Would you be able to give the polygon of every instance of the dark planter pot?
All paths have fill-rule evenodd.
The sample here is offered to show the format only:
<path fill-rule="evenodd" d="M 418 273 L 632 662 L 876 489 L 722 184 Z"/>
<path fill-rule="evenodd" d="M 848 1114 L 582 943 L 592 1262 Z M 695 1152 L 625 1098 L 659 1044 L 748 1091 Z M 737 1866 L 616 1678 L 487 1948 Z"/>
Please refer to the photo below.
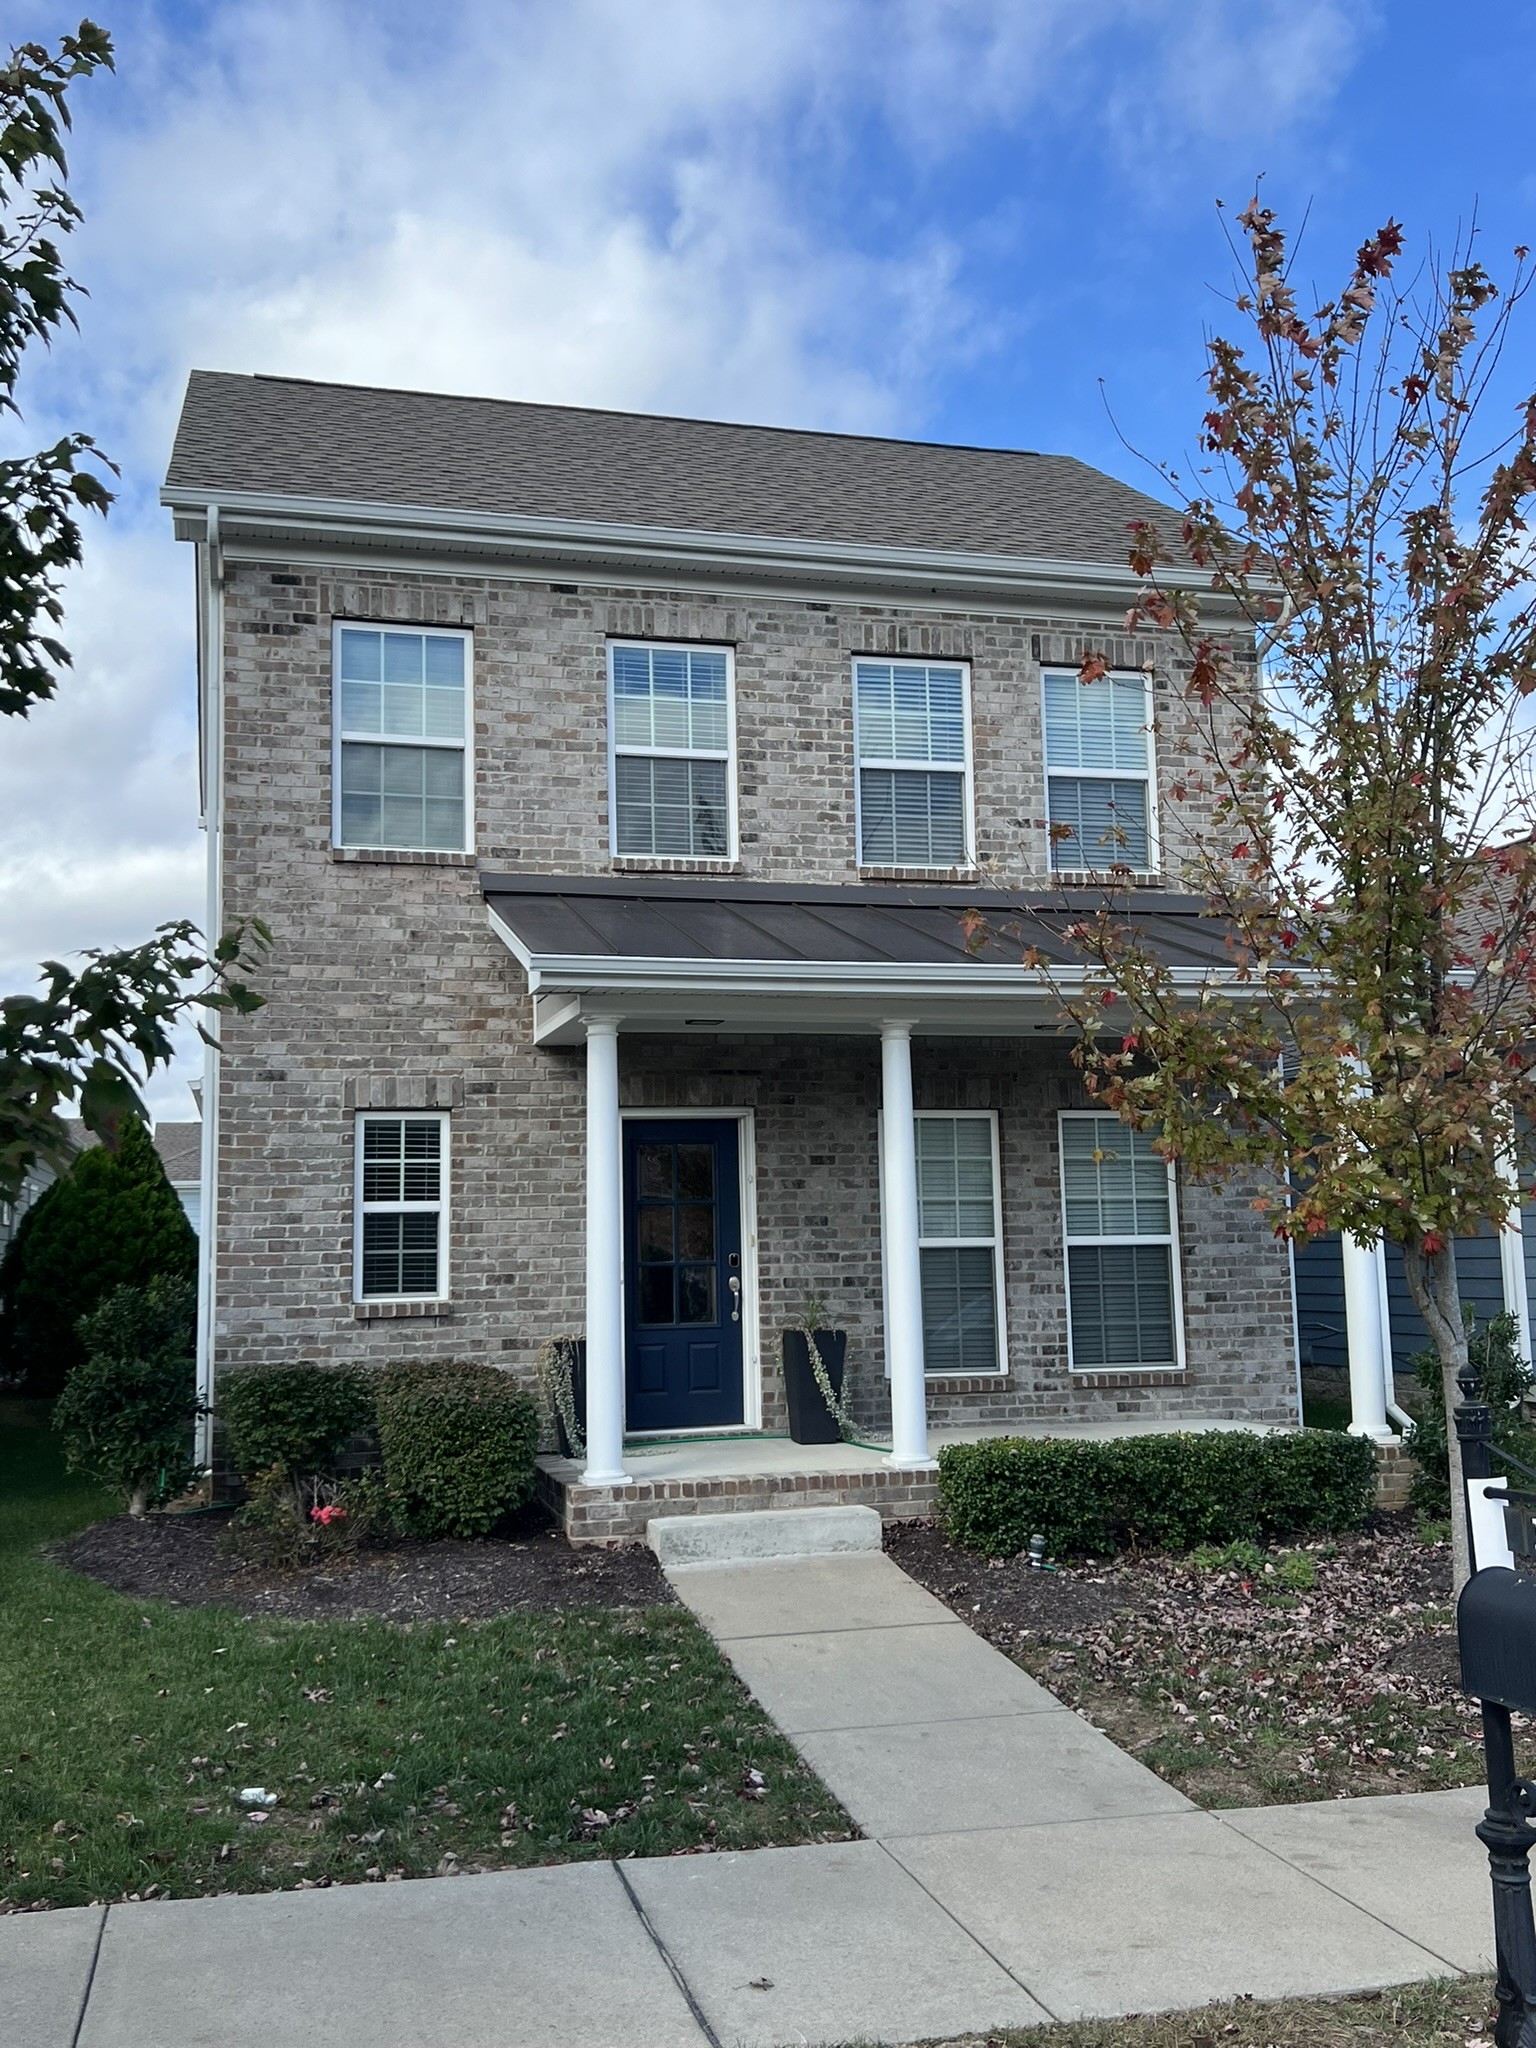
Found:
<path fill-rule="evenodd" d="M 783 1334 L 783 1365 L 790 1436 L 794 1442 L 805 1444 L 837 1443 L 842 1438 L 840 1429 L 816 1381 L 804 1330 L 786 1330 Z M 813 1333 L 828 1379 L 839 1399 L 843 1391 L 847 1337 L 845 1332 L 820 1330 Z"/>
<path fill-rule="evenodd" d="M 582 1339 L 574 1342 L 575 1357 L 572 1374 L 573 1405 L 576 1417 L 584 1433 L 586 1424 L 586 1340 Z M 573 1459 L 582 1455 L 569 1440 L 564 1421 L 556 1406 L 555 1419 L 560 1454 L 565 1458 Z"/>

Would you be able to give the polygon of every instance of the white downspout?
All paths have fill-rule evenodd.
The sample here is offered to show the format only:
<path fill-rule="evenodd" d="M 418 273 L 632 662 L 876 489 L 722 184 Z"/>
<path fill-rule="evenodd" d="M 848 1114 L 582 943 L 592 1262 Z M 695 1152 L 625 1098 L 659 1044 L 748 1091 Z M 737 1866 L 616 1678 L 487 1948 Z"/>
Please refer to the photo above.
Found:
<path fill-rule="evenodd" d="M 1382 1360 L 1385 1410 L 1389 1418 L 1404 1432 L 1412 1427 L 1413 1417 L 1396 1402 L 1389 1291 L 1388 1285 L 1385 1241 L 1379 1241 L 1377 1246 L 1378 1280 L 1380 1299 L 1380 1324 L 1382 1335 Z"/>
<path fill-rule="evenodd" d="M 222 857 L 223 728 L 224 722 L 224 573 L 217 505 L 209 504 L 203 566 L 202 649 L 203 828 L 206 834 L 205 935 L 210 944 L 223 929 Z M 218 1227 L 220 1076 L 219 1047 L 221 1015 L 217 1010 L 205 1012 L 202 1025 L 214 1043 L 204 1043 L 200 1147 L 200 1216 L 196 1348 L 196 1386 L 201 1413 L 197 1425 L 196 1456 L 205 1472 L 212 1466 L 216 1299 L 216 1244 Z"/>

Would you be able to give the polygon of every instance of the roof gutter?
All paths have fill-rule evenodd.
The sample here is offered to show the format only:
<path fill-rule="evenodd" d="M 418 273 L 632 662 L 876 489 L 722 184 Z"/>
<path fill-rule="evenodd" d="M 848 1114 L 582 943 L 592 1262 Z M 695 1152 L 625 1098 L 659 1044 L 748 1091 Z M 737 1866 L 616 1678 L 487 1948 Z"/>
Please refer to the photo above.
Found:
<path fill-rule="evenodd" d="M 828 588 L 900 590 L 916 595 L 977 591 L 1034 594 L 1043 590 L 1095 599 L 1131 600 L 1143 583 L 1128 566 L 974 551 L 939 550 L 468 511 L 284 494 L 219 490 L 217 500 L 225 547 L 244 551 L 275 539 L 321 548 L 338 544 L 370 551 L 471 554 L 531 566 L 561 566 L 576 572 L 661 571 L 695 580 L 794 580 Z M 159 497 L 175 513 L 178 538 L 202 540 L 213 501 L 206 489 L 166 485 Z"/>

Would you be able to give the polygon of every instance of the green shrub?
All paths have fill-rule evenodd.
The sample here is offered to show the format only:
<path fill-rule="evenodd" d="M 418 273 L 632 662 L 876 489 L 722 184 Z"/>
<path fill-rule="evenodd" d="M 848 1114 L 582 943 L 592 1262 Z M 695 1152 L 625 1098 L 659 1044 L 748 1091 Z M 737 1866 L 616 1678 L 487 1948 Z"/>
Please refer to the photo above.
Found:
<path fill-rule="evenodd" d="M 84 1352 L 54 1406 L 53 1423 L 62 1436 L 66 1461 L 123 1492 L 132 1515 L 183 1490 L 195 1475 L 191 1432 L 197 1411 L 195 1376 L 195 1283 L 183 1278 L 159 1278 L 142 1287 L 120 1286 L 82 1320 L 79 1333 Z"/>
<path fill-rule="evenodd" d="M 267 1570 L 290 1571 L 332 1564 L 354 1553 L 362 1545 L 389 1532 L 389 1522 L 382 1481 L 375 1472 L 347 1482 L 312 1478 L 295 1483 L 281 1466 L 276 1465 L 248 1479 L 248 1497 L 234 1515 L 220 1545 L 244 1565 Z"/>
<path fill-rule="evenodd" d="M 1527 1463 L 1536 1465 L 1536 1433 L 1522 1418 L 1520 1403 L 1533 1389 L 1533 1372 L 1520 1354 L 1518 1324 L 1513 1314 L 1496 1315 L 1480 1326 L 1472 1327 L 1472 1311 L 1468 1309 L 1468 1358 L 1478 1383 L 1479 1397 L 1490 1406 L 1493 1442 Z M 1412 1361 L 1416 1383 L 1421 1391 L 1407 1445 L 1416 1465 L 1410 1504 L 1421 1514 L 1435 1519 L 1449 1514 L 1449 1473 L 1443 1373 L 1438 1353 L 1431 1349 L 1416 1354 Z"/>
<path fill-rule="evenodd" d="M 374 1375 L 357 1369 L 303 1364 L 242 1366 L 218 1377 L 215 1402 L 235 1468 L 246 1483 L 276 1467 L 293 1483 L 330 1469 L 349 1438 L 372 1421 Z"/>
<path fill-rule="evenodd" d="M 488 1365 L 450 1363 L 397 1365 L 378 1375 L 376 1394 L 378 1428 L 392 1513 L 403 1532 L 425 1538 L 481 1536 L 532 1495 L 539 1425 L 537 1404 L 506 1374 Z"/>
<path fill-rule="evenodd" d="M 1373 1447 L 1367 1440 L 1331 1431 L 1300 1431 L 1260 1435 L 1240 1430 L 1082 1441 L 1006 1439 L 943 1446 L 939 1455 L 939 1508 L 946 1530 L 960 1545 L 995 1556 L 1012 1556 L 1025 1549 L 1032 1534 L 1042 1532 L 1054 1553 L 1109 1553 L 1124 1547 L 1181 1549 L 1359 1527 L 1372 1510 L 1375 1480 Z"/>
<path fill-rule="evenodd" d="M 144 1287 L 158 1276 L 195 1279 L 198 1242 L 145 1127 L 135 1119 L 125 1125 L 116 1155 L 98 1144 L 83 1151 L 26 1213 L 0 1263 L 0 1358 L 7 1371 L 22 1378 L 29 1392 L 44 1397 L 57 1393 L 83 1355 L 78 1322 L 120 1286 Z"/>

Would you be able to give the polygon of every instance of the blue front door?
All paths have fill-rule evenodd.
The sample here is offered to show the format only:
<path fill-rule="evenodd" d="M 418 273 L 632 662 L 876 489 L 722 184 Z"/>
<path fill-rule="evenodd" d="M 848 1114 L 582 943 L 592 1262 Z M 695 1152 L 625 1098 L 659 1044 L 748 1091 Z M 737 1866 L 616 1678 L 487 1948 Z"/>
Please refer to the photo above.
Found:
<path fill-rule="evenodd" d="M 625 1121 L 626 1428 L 635 1433 L 707 1429 L 742 1424 L 744 1413 L 738 1127 L 734 1120 Z"/>

